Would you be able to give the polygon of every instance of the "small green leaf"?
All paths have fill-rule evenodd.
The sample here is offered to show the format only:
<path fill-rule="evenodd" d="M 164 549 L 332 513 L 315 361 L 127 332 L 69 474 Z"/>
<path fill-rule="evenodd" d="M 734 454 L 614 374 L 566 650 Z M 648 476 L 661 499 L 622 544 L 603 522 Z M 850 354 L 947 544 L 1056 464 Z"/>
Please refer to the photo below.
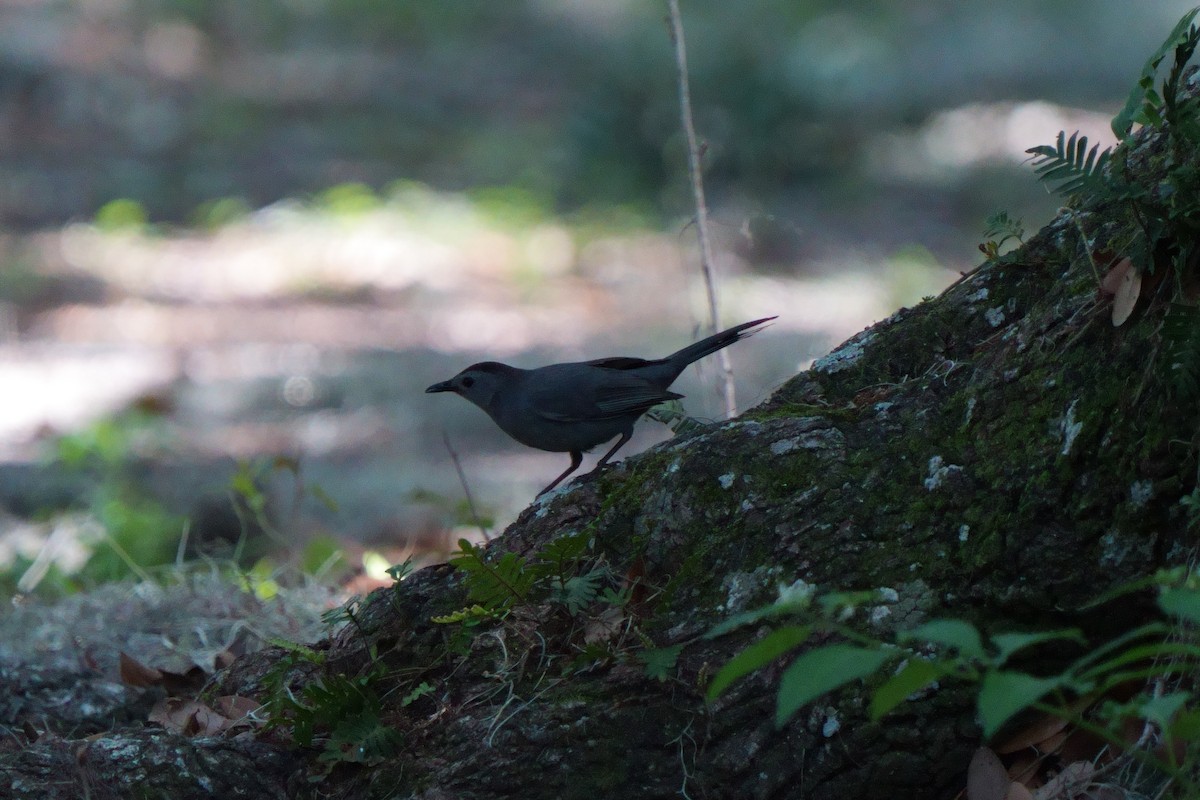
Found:
<path fill-rule="evenodd" d="M 1185 741 L 1194 741 L 1200 738 L 1200 710 L 1185 710 L 1177 716 L 1169 731 L 1170 735 Z"/>
<path fill-rule="evenodd" d="M 957 649 L 960 655 L 969 658 L 985 659 L 986 655 L 979 632 L 975 627 L 966 621 L 954 619 L 940 619 L 927 622 L 914 629 L 902 633 L 897 637 L 902 641 L 920 641 L 929 642 Z"/>
<path fill-rule="evenodd" d="M 1059 640 L 1069 640 L 1082 645 L 1086 644 L 1086 640 L 1077 628 L 1057 631 L 1046 631 L 1026 633 L 1007 633 L 994 635 L 989 639 L 999 652 L 995 664 L 1000 667 L 1014 654 L 1025 648 L 1048 641 Z"/>
<path fill-rule="evenodd" d="M 856 591 L 832 592 L 819 596 L 816 600 L 823 614 L 830 618 L 836 618 L 848 611 L 852 611 L 861 606 L 877 602 L 881 599 L 878 591 L 872 590 L 860 590 Z"/>
<path fill-rule="evenodd" d="M 776 715 L 776 725 L 781 727 L 804 705 L 846 684 L 874 673 L 892 654 L 883 650 L 869 649 L 852 645 L 836 644 L 819 648 L 805 653 L 796 658 L 783 674 L 777 698 Z"/>
<path fill-rule="evenodd" d="M 1191 693 L 1181 691 L 1148 698 L 1139 706 L 1138 713 L 1142 718 L 1157 725 L 1161 730 L 1168 730 L 1172 720 L 1180 710 L 1191 698 Z"/>
<path fill-rule="evenodd" d="M 1200 623 L 1200 590 L 1183 587 L 1171 587 L 1162 589 L 1158 599 L 1159 606 L 1165 612 L 1193 623 Z"/>
<path fill-rule="evenodd" d="M 1139 592 L 1150 587 L 1155 587 L 1182 577 L 1183 569 L 1174 569 L 1167 570 L 1161 569 L 1156 573 L 1121 584 L 1100 594 L 1082 605 L 1078 606 L 1077 610 L 1084 611 L 1099 607 L 1121 597 Z M 1193 309 L 1189 307 L 1178 306 L 1188 314 L 1197 313 L 1182 323 L 1189 333 L 1196 323 L 1200 321 L 1200 309 Z M 1164 340 L 1166 336 L 1165 330 L 1169 321 L 1179 321 L 1171 317 L 1177 306 L 1173 303 L 1164 319 Z"/>
<path fill-rule="evenodd" d="M 407 707 L 420 698 L 433 692 L 434 688 L 431 684 L 423 681 L 404 696 L 401 701 L 401 707 Z"/>
<path fill-rule="evenodd" d="M 388 567 L 385 571 L 395 582 L 399 582 L 405 579 L 414 569 L 412 557 L 410 556 L 403 562 Z"/>
<path fill-rule="evenodd" d="M 259 494 L 259 490 L 250 474 L 247 470 L 240 470 L 231 477 L 231 488 L 238 494 L 245 499 L 249 500 Z"/>
<path fill-rule="evenodd" d="M 683 648 L 683 644 L 678 644 L 665 647 L 645 650 L 638 654 L 638 658 L 643 662 L 647 676 L 664 682 L 669 677 L 674 669 L 679 655 Z"/>
<path fill-rule="evenodd" d="M 1170 634 L 1171 628 L 1163 622 L 1152 622 L 1125 633 L 1093 649 L 1088 653 L 1077 660 L 1071 667 L 1069 672 L 1076 675 L 1084 673 L 1087 669 L 1094 669 L 1091 665 L 1096 664 L 1113 652 L 1123 652 L 1130 643 L 1139 639 L 1153 637 L 1157 639 L 1165 637 Z"/>
<path fill-rule="evenodd" d="M 741 627 L 759 622 L 763 620 L 803 611 L 809 607 L 809 597 L 798 601 L 780 601 L 761 607 L 736 614 L 715 626 L 704 635 L 706 639 L 717 638 Z"/>
<path fill-rule="evenodd" d="M 872 720 L 877 720 L 897 706 L 907 698 L 940 678 L 948 672 L 948 667 L 943 663 L 913 657 L 898 672 L 876 691 L 872 699 L 870 710 Z"/>
<path fill-rule="evenodd" d="M 1159 641 L 1146 644 L 1129 647 L 1119 651 L 1113 656 L 1078 674 L 1084 680 L 1102 680 L 1109 686 L 1114 685 L 1118 669 L 1127 665 L 1138 665 L 1143 662 L 1162 661 L 1156 668 L 1163 672 L 1172 667 L 1184 667 L 1200 663 L 1200 646 L 1181 642 Z"/>
<path fill-rule="evenodd" d="M 125 198 L 119 198 L 110 201 L 97 210 L 95 218 L 96 227 L 105 231 L 119 231 L 123 230 L 134 231 L 144 228 L 148 222 L 148 217 L 145 207 L 136 200 Z"/>
<path fill-rule="evenodd" d="M 984 675 L 977 701 L 977 707 L 985 739 L 994 735 L 1001 726 L 1013 716 L 1036 702 L 1059 686 L 1060 678 L 1042 678 L 1015 671 L 990 670 Z"/>
<path fill-rule="evenodd" d="M 807 626 L 790 626 L 776 630 L 745 648 L 724 665 L 713 678 L 707 693 L 708 701 L 714 700 L 734 682 L 747 674 L 772 662 L 781 655 L 790 651 L 805 641 L 811 632 Z"/>

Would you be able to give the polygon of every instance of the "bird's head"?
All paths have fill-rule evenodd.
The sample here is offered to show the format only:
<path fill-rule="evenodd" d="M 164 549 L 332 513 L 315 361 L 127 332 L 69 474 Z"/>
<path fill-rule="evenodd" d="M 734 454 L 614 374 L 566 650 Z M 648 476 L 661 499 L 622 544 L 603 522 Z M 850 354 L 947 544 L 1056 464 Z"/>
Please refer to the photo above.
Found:
<path fill-rule="evenodd" d="M 513 367 L 496 362 L 481 362 L 466 368 L 452 378 L 432 385 L 425 389 L 426 393 L 452 392 L 461 396 L 485 410 L 489 410 L 497 394 L 513 382 L 521 371 Z"/>

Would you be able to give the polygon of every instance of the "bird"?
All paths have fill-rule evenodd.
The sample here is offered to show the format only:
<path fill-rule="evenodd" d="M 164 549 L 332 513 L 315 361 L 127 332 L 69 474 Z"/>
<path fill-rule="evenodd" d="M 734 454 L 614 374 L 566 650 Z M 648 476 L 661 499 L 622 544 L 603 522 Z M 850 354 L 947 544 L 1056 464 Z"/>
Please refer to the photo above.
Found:
<path fill-rule="evenodd" d="M 758 327 L 777 318 L 772 316 L 740 324 L 694 343 L 664 358 L 649 360 L 633 357 L 611 357 L 582 362 L 559 363 L 533 369 L 523 369 L 491 360 L 473 364 L 449 379 L 429 386 L 425 393 L 454 392 L 485 411 L 504 432 L 521 444 L 546 451 L 569 453 L 570 466 L 537 494 L 544 495 L 579 468 L 583 453 L 619 435 L 617 442 L 596 462 L 597 471 L 631 438 L 635 422 L 654 405 L 684 397 L 668 389 L 688 365 L 757 332 Z"/>

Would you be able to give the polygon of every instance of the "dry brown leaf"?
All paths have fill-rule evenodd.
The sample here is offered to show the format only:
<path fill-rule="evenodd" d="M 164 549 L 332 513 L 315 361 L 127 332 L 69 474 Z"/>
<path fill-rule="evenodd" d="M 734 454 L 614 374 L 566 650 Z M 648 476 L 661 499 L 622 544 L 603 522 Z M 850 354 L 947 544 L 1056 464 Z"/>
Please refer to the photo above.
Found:
<path fill-rule="evenodd" d="M 1043 714 L 1037 719 L 1017 732 L 995 748 L 995 752 L 1002 754 L 1010 754 L 1039 744 L 1062 731 L 1067 726 L 1067 720 L 1047 714 Z"/>
<path fill-rule="evenodd" d="M 148 714 L 148 721 L 177 732 L 182 732 L 189 723 L 195 706 L 199 704 L 195 701 L 178 698 L 164 698 L 157 702 Z"/>
<path fill-rule="evenodd" d="M 1056 754 L 1063 764 L 1079 761 L 1090 761 L 1102 763 L 1110 761 L 1117 757 L 1121 751 L 1117 748 L 1113 747 L 1105 740 L 1100 737 L 1080 729 L 1074 729 Z"/>
<path fill-rule="evenodd" d="M 629 608 L 634 609 L 634 616 L 638 615 L 636 609 L 640 608 L 648 599 L 649 591 L 645 578 L 646 572 L 645 562 L 641 556 L 637 556 L 630 565 L 625 574 L 622 587 L 630 590 Z"/>
<path fill-rule="evenodd" d="M 1169 763 L 1182 764 L 1187 755 L 1189 742 L 1180 737 L 1169 737 L 1168 741 L 1162 741 L 1154 748 L 1154 754 L 1157 758 L 1165 763 Z"/>
<path fill-rule="evenodd" d="M 1050 754 L 1058 752 L 1072 732 L 1066 730 L 1062 730 L 1035 745 L 1040 752 Z"/>
<path fill-rule="evenodd" d="M 608 641 L 618 634 L 626 621 L 626 617 L 621 609 L 615 606 L 610 606 L 597 616 L 589 620 L 584 627 L 584 640 L 586 644 Z"/>
<path fill-rule="evenodd" d="M 1113 327 L 1119 327 L 1127 321 L 1134 311 L 1141 291 L 1142 277 L 1140 273 L 1134 269 L 1130 268 L 1124 274 L 1119 284 L 1113 299 L 1112 322 Z"/>
<path fill-rule="evenodd" d="M 217 653 L 214 659 L 214 662 L 216 669 L 223 669 L 227 668 L 233 664 L 237 657 L 238 656 L 227 649 Z"/>
<path fill-rule="evenodd" d="M 119 670 L 120 680 L 128 686 L 143 688 L 160 685 L 163 679 L 163 675 L 161 671 L 140 662 L 122 651 L 119 655 Z"/>
<path fill-rule="evenodd" d="M 192 716 L 193 724 L 187 734 L 195 736 L 210 736 L 232 727 L 233 722 L 205 705 L 199 704 Z"/>
<path fill-rule="evenodd" d="M 1126 257 L 1121 259 L 1112 266 L 1104 276 L 1101 281 L 1100 288 L 1102 293 L 1108 296 L 1112 296 L 1116 294 L 1120 285 L 1126 274 L 1132 270 L 1132 263 L 1130 259 Z"/>
<path fill-rule="evenodd" d="M 219 696 L 216 700 L 217 710 L 226 717 L 235 722 L 243 721 L 262 707 L 260 703 L 250 698 L 235 695 Z"/>
<path fill-rule="evenodd" d="M 201 667 L 193 666 L 184 673 L 179 673 L 162 670 L 161 675 L 161 685 L 172 695 L 180 695 L 192 693 L 202 688 L 209 678 L 207 674 Z"/>
<path fill-rule="evenodd" d="M 1009 787 L 1008 792 L 1006 796 L 1006 800 L 1033 800 L 1033 795 L 1027 787 L 1020 783 L 1012 783 Z"/>
<path fill-rule="evenodd" d="M 1095 767 L 1090 761 L 1077 761 L 1069 764 L 1053 778 L 1033 793 L 1034 800 L 1056 800 L 1061 797 L 1066 798 L 1074 797 L 1091 779 L 1095 771 Z"/>
<path fill-rule="evenodd" d="M 230 727 L 232 721 L 196 700 L 176 698 L 166 698 L 156 703 L 148 716 L 148 721 L 158 724 L 167 729 L 190 737 L 213 735 Z"/>
<path fill-rule="evenodd" d="M 1042 784 L 1041 769 L 1043 764 L 1042 757 L 1031 751 L 1018 755 L 1016 759 L 1007 769 L 1007 774 L 1012 781 L 1021 783 L 1030 788 L 1036 788 Z"/>
<path fill-rule="evenodd" d="M 967 778 L 967 800 L 1006 800 L 1011 782 L 1003 764 L 995 753 L 987 747 L 981 747 L 974 754 L 969 764 Z"/>

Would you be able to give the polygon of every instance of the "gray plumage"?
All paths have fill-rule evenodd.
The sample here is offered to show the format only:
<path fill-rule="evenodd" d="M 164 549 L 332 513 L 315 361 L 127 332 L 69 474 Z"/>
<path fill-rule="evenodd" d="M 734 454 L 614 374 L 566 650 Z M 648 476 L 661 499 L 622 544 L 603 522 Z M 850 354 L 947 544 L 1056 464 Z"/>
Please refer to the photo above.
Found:
<path fill-rule="evenodd" d="M 579 467 L 584 452 L 619 435 L 619 440 L 596 464 L 598 470 L 631 438 L 635 422 L 651 407 L 683 396 L 667 390 L 689 364 L 736 342 L 775 316 L 744 323 L 699 341 L 664 358 L 651 360 L 629 357 L 612 357 L 583 362 L 564 363 L 526 370 L 495 362 L 482 362 L 470 366 L 451 379 L 427 387 L 426 393 L 455 392 L 484 410 L 503 431 L 522 444 L 547 451 L 570 453 L 571 465 L 538 494 L 548 492 Z"/>

